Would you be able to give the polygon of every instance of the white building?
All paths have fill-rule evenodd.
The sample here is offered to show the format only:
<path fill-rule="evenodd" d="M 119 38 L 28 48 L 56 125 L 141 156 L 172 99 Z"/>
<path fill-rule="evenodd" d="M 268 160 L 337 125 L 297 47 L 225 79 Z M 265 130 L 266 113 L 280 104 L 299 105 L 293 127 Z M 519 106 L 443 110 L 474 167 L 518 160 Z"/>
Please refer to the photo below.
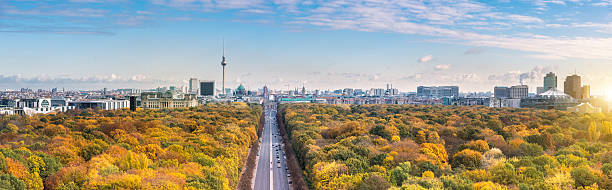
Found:
<path fill-rule="evenodd" d="M 67 105 L 72 106 L 76 109 L 96 109 L 109 110 L 113 110 L 125 108 L 129 108 L 129 100 L 84 100 L 80 101 L 76 101 L 70 102 Z"/>

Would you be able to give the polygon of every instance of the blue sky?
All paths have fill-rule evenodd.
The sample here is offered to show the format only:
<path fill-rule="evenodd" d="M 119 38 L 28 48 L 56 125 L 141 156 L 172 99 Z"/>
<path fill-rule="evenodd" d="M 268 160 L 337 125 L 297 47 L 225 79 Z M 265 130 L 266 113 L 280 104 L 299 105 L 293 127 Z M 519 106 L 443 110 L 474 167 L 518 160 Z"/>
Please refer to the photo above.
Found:
<path fill-rule="evenodd" d="M 404 1 L 372 0 L 156 0 L 73 0 L 59 1 L 37 0 L 0 0 L 0 54 L 2 66 L 0 73 L 0 89 L 27 87 L 37 88 L 65 87 L 69 89 L 121 88 L 132 87 L 146 88 L 171 85 L 184 86 L 189 77 L 220 81 L 221 75 L 220 59 L 222 39 L 225 39 L 228 59 L 228 86 L 236 86 L 241 82 L 253 90 L 267 84 L 276 89 L 301 87 L 327 89 L 346 87 L 369 89 L 391 83 L 402 91 L 414 91 L 417 85 L 460 85 L 462 91 L 491 91 L 495 85 L 516 85 L 521 81 L 531 86 L 530 91 L 541 85 L 543 76 L 548 72 L 558 73 L 560 87 L 565 77 L 576 70 L 592 88 L 594 94 L 612 91 L 612 0 L 408 0 Z"/>

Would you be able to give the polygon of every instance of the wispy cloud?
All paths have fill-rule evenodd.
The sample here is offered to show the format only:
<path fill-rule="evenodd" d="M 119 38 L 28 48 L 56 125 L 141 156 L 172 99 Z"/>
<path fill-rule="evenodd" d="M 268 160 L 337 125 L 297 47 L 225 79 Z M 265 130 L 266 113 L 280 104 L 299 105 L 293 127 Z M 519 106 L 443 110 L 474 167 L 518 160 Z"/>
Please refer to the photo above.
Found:
<path fill-rule="evenodd" d="M 45 75 L 41 75 L 30 77 L 25 77 L 21 75 L 0 75 L 0 84 L 27 83 L 54 84 L 59 84 L 68 83 L 72 84 L 77 83 L 150 83 L 162 80 L 155 80 L 148 77 L 140 74 L 126 77 L 119 76 L 114 74 L 108 75 L 89 76 L 77 77 L 55 76 Z"/>
<path fill-rule="evenodd" d="M 449 64 L 442 64 L 434 66 L 434 69 L 437 70 L 446 70 L 450 69 L 451 65 Z"/>
<path fill-rule="evenodd" d="M 484 52 L 485 50 L 484 48 L 480 47 L 473 47 L 475 48 L 471 48 L 465 51 L 464 54 L 465 55 L 471 55 L 480 54 Z"/>
<path fill-rule="evenodd" d="M 428 56 L 424 56 L 418 59 L 417 61 L 420 63 L 427 63 L 433 60 L 434 59 L 432 55 L 426 55 Z"/>

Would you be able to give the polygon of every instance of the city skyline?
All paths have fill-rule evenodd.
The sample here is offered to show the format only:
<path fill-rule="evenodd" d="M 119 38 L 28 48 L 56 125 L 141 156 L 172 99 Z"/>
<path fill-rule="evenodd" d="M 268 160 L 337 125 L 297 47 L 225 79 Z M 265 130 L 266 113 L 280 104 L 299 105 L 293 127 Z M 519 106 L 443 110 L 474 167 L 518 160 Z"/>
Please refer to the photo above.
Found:
<path fill-rule="evenodd" d="M 520 84 L 521 80 L 535 93 L 547 72 L 554 72 L 561 80 L 577 71 L 582 77 L 583 84 L 590 84 L 592 94 L 610 94 L 612 79 L 608 74 L 612 57 L 612 26 L 611 1 L 501 1 L 483 2 L 466 0 L 453 2 L 441 1 L 416 1 L 410 2 L 362 1 L 171 1 L 73 0 L 64 2 L 41 2 L 7 1 L 0 5 L 3 20 L 0 24 L 0 36 L 4 70 L 0 74 L 0 89 L 37 88 L 96 89 L 107 88 L 150 88 L 173 85 L 188 85 L 188 79 L 215 80 L 220 87 L 221 73 L 219 58 L 222 53 L 222 39 L 225 38 L 229 65 L 227 67 L 227 87 L 235 88 L 242 83 L 252 89 L 267 85 L 273 89 L 300 88 L 304 85 L 309 89 L 368 88 L 384 88 L 385 84 L 391 83 L 401 91 L 416 91 L 417 86 L 459 85 L 462 92 L 492 91 L 494 86 L 511 86 Z"/>

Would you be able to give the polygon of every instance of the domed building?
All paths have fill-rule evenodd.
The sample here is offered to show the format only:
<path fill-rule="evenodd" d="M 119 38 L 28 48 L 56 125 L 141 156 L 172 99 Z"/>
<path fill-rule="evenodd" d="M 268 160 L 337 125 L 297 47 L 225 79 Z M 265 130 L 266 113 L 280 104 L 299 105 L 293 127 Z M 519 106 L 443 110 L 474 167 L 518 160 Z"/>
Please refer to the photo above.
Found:
<path fill-rule="evenodd" d="M 241 84 L 240 84 L 235 91 L 235 96 L 240 97 L 241 97 L 247 94 L 245 87 Z"/>
<path fill-rule="evenodd" d="M 566 110 L 571 107 L 578 105 L 579 103 L 578 101 L 569 95 L 555 88 L 550 89 L 533 97 L 521 99 L 521 108 L 528 108 L 551 109 Z"/>

